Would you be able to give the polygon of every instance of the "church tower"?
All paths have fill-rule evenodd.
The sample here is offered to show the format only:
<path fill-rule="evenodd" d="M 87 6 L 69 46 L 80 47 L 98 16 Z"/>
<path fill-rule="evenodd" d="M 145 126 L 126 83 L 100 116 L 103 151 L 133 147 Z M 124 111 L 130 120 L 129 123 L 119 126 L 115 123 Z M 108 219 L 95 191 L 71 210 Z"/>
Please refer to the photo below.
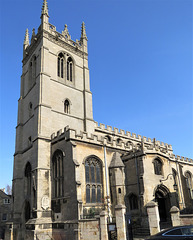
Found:
<path fill-rule="evenodd" d="M 30 219 L 49 219 L 52 213 L 43 211 L 51 205 L 51 179 L 50 174 L 51 144 L 51 134 L 69 125 L 70 127 L 79 131 L 94 132 L 94 125 L 92 107 L 92 94 L 90 91 L 90 87 L 88 63 L 87 38 L 84 22 L 82 25 L 80 40 L 72 41 L 66 24 L 62 33 L 56 32 L 56 27 L 49 23 L 49 17 L 47 0 L 44 0 L 41 15 L 41 23 L 37 32 L 33 29 L 30 42 L 27 28 L 23 46 L 23 67 L 21 79 L 21 88 L 20 97 L 18 103 L 18 120 L 16 130 L 16 145 L 14 157 L 13 190 L 13 211 L 14 233 L 14 239 L 25 239 L 24 232 L 26 222 Z"/>

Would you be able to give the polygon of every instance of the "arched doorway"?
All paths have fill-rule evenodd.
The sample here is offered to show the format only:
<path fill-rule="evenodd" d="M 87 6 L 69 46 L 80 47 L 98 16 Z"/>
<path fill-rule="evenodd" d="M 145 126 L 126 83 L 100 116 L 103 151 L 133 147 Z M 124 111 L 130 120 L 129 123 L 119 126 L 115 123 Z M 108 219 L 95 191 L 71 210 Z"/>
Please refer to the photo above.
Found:
<path fill-rule="evenodd" d="M 158 208 L 160 217 L 160 222 L 170 222 L 170 210 L 171 206 L 170 201 L 170 194 L 169 189 L 165 186 L 161 184 L 162 185 L 157 186 L 157 188 L 155 190 L 155 200 L 158 204 Z"/>

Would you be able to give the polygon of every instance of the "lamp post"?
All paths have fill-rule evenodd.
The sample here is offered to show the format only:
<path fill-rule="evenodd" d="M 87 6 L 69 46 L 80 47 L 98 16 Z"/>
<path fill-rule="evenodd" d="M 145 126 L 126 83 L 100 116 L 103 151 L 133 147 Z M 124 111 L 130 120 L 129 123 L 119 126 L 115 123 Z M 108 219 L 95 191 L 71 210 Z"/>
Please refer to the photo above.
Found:
<path fill-rule="evenodd" d="M 174 177 L 173 173 L 171 173 L 167 175 L 166 179 L 162 179 L 164 180 L 160 179 L 160 183 L 163 184 L 161 183 L 168 180 L 168 177 L 172 175 L 173 177 L 174 179 Z M 176 183 L 174 181 L 173 187 L 176 192 L 178 189 L 178 187 Z"/>

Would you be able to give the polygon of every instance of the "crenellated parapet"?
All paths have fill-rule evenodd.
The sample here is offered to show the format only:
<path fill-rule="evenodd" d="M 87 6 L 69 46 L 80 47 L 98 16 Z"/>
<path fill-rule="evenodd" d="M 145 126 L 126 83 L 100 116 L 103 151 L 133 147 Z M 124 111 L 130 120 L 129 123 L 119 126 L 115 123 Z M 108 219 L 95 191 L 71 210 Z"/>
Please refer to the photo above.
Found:
<path fill-rule="evenodd" d="M 120 150 L 124 150 L 128 151 L 131 150 L 134 145 L 132 146 L 126 143 L 128 142 L 124 141 L 120 141 L 114 140 L 109 141 L 104 134 L 104 136 L 97 134 L 93 134 L 86 132 L 79 131 L 81 132 L 79 132 L 74 129 L 71 129 L 67 127 L 66 126 L 63 130 L 61 129 L 55 133 L 54 132 L 51 136 L 51 142 L 54 143 L 64 139 L 67 141 L 71 140 L 72 141 L 76 141 L 88 143 L 98 145 L 104 146 L 105 145 L 111 148 L 116 148 Z"/>
<path fill-rule="evenodd" d="M 186 163 L 193 164 L 193 159 L 181 156 L 172 154 L 170 155 L 170 159 L 175 161 L 184 163 L 185 162 Z"/>
<path fill-rule="evenodd" d="M 148 138 L 144 136 L 138 135 L 134 133 L 129 132 L 124 130 L 109 126 L 101 123 L 99 125 L 96 121 L 95 124 L 95 131 L 98 132 L 106 134 L 111 136 L 112 134 L 113 136 L 115 135 L 124 139 L 128 139 L 132 141 L 139 142 L 139 144 L 142 140 L 145 145 L 146 146 L 150 146 L 152 147 L 153 145 L 157 147 L 165 148 L 169 151 L 172 151 L 172 145 L 158 141 L 154 138 L 155 139 Z"/>

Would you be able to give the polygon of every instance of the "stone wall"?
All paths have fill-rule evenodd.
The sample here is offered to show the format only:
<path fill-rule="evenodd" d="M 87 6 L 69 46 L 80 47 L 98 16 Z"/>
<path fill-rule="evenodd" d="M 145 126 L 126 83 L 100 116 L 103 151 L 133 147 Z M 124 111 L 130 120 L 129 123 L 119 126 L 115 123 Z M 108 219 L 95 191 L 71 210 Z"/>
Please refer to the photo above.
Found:
<path fill-rule="evenodd" d="M 96 219 L 90 219 L 86 220 L 79 220 L 79 240 L 99 240 L 100 238 L 100 233 L 99 222 L 99 218 L 98 220 Z"/>

